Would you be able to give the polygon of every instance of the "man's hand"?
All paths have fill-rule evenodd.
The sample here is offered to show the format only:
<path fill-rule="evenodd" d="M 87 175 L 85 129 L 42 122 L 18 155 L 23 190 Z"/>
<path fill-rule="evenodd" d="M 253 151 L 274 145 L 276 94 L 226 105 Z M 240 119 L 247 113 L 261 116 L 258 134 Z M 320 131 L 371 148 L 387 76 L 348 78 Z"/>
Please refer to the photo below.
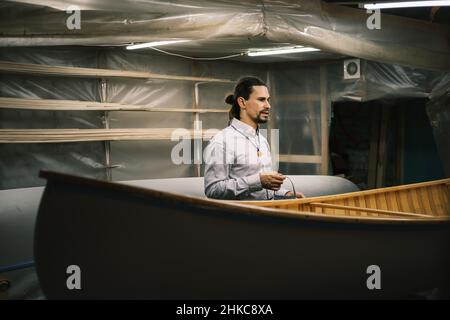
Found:
<path fill-rule="evenodd" d="M 264 173 L 260 173 L 260 178 L 261 184 L 263 188 L 272 190 L 276 191 L 279 190 L 285 178 L 286 177 L 277 172 L 262 172 Z"/>
<path fill-rule="evenodd" d="M 300 192 L 296 192 L 296 198 L 305 198 L 304 194 Z M 288 192 L 284 195 L 290 197 L 294 196 L 293 195 L 293 192 L 291 191 Z"/>

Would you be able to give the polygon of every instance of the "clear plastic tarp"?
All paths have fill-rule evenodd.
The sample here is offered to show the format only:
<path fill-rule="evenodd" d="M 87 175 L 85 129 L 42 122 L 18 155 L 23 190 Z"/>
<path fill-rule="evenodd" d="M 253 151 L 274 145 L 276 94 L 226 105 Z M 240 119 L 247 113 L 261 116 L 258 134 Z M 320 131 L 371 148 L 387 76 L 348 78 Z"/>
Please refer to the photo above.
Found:
<path fill-rule="evenodd" d="M 441 150 L 450 149 L 445 142 L 450 140 L 444 129 L 448 104 L 444 98 L 450 86 L 450 52 L 448 27 L 423 21 L 381 14 L 381 29 L 370 30 L 367 26 L 369 14 L 362 10 L 317 1 L 302 1 L 207 1 L 177 0 L 168 2 L 148 0 L 137 1 L 23 0 L 0 2 L 0 60 L 52 65 L 146 71 L 162 74 L 211 77 L 235 80 L 245 75 L 255 75 L 269 81 L 273 103 L 271 128 L 279 130 L 279 154 L 317 156 L 321 154 L 321 81 L 326 81 L 327 116 L 331 118 L 330 105 L 336 101 L 366 101 L 384 98 L 421 97 L 430 99 L 429 114 Z M 117 180 L 155 178 L 196 175 L 198 167 L 191 164 L 176 166 L 170 162 L 169 152 L 177 142 L 171 141 L 124 141 L 108 143 L 100 142 L 55 144 L 0 144 L 0 189 L 42 185 L 37 176 L 38 169 L 52 169 Z M 192 128 L 195 117 L 193 113 L 44 111 L 0 109 L 0 128 L 180 128 Z M 163 108 L 192 108 L 196 103 L 198 108 L 226 108 L 223 98 L 234 89 L 231 83 L 201 83 L 197 85 L 197 102 L 195 98 L 196 87 L 192 81 L 107 79 L 104 101 Z M 99 79 L 0 74 L 0 96 L 33 99 L 61 99 L 87 101 L 102 101 L 102 87 Z M 319 48 L 322 52 L 255 58 L 240 55 L 230 60 L 198 61 L 160 54 L 150 50 L 127 52 L 123 46 L 132 43 L 163 39 L 190 40 L 165 47 L 166 51 L 193 56 L 219 56 L 242 53 L 249 49 L 289 45 L 304 45 Z M 203 128 L 223 129 L 229 119 L 226 113 L 206 113 L 198 115 Z M 280 170 L 289 174 L 314 174 L 320 171 L 317 163 L 291 163 L 280 163 Z M 361 78 L 348 80 L 343 78 L 343 61 L 346 57 L 361 58 Z M 66 11 L 71 4 L 81 8 L 81 29 L 68 30 L 66 22 L 69 15 Z M 326 71 L 321 78 L 320 66 Z M 107 163 L 115 168 L 106 169 Z"/>
<path fill-rule="evenodd" d="M 450 70 L 449 28 L 443 25 L 381 13 L 373 29 L 371 23 L 375 18 L 364 10 L 323 2 L 319 0 L 258 0 L 234 1 L 230 0 L 212 1 L 179 0 L 167 1 L 142 0 L 137 2 L 132 0 L 115 1 L 97 0 L 87 2 L 83 0 L 18 0 L 1 3 L 0 24 L 0 46 L 92 45 L 122 45 L 134 42 L 145 42 L 164 39 L 191 40 L 186 42 L 167 46 L 168 50 L 180 52 L 194 52 L 198 55 L 240 53 L 245 49 L 278 46 L 285 44 L 311 46 L 328 53 L 361 58 L 374 61 L 438 70 Z M 69 16 L 67 11 L 71 6 L 77 6 L 81 11 L 80 29 L 68 29 L 66 22 Z"/>
<path fill-rule="evenodd" d="M 28 62 L 56 65 L 68 65 L 142 71 L 175 75 L 188 75 L 236 80 L 245 75 L 256 75 L 269 82 L 272 99 L 272 121 L 269 128 L 279 130 L 279 153 L 287 155 L 320 155 L 321 151 L 321 86 L 320 67 L 324 68 L 329 108 L 333 101 L 365 101 L 383 98 L 430 97 L 430 117 L 440 149 L 445 151 L 449 135 L 445 129 L 448 119 L 448 104 L 444 98 L 448 91 L 450 78 L 448 74 L 414 68 L 365 61 L 361 61 L 361 78 L 349 80 L 343 79 L 343 61 L 329 62 L 325 64 L 286 63 L 278 64 L 251 64 L 229 61 L 216 61 L 202 62 L 144 52 L 129 52 L 119 49 L 73 48 L 3 48 L 0 52 L 1 60 Z M 179 142 L 167 141 L 122 141 L 110 142 L 110 164 L 115 168 L 107 169 L 105 143 L 99 142 L 38 144 L 1 144 L 0 171 L 1 189 L 41 185 L 43 181 L 38 178 L 38 170 L 45 169 L 76 173 L 103 179 L 109 169 L 114 180 L 131 180 L 188 176 L 197 176 L 196 164 L 173 165 L 170 157 L 172 148 Z M 195 83 L 188 81 L 156 80 L 107 79 L 105 101 L 164 108 L 171 107 L 191 109 L 194 105 Z M 1 74 L 0 79 L 0 96 L 9 97 L 101 101 L 100 79 L 67 78 Z M 94 111 L 40 111 L 0 109 L 0 128 L 105 128 L 105 113 Z M 110 128 L 193 128 L 194 113 L 154 112 L 116 112 L 108 112 L 107 121 Z M 226 108 L 224 97 L 233 90 L 233 83 L 200 83 L 198 87 L 198 108 Z M 320 165 L 312 163 L 289 163 L 282 162 L 278 169 L 287 174 L 318 174 Z M 227 125 L 228 113 L 204 113 L 199 116 L 203 129 L 221 129 Z"/>
<path fill-rule="evenodd" d="M 192 109 L 195 103 L 199 109 L 226 109 L 224 102 L 226 94 L 232 92 L 234 87 L 233 83 L 199 83 L 197 89 L 197 103 L 195 100 L 195 82 L 188 81 L 134 80 L 108 80 L 107 89 L 107 101 L 161 108 L 175 108 Z M 111 142 L 111 164 L 120 166 L 113 170 L 113 180 L 125 180 L 155 178 L 164 178 L 186 176 L 195 176 L 197 171 L 193 159 L 194 154 L 193 145 L 191 151 L 191 164 L 174 164 L 171 160 L 171 152 L 173 148 L 180 141 L 146 141 L 136 142 Z M 172 57 L 131 52 L 125 52 L 121 50 L 111 50 L 104 55 L 105 67 L 111 69 L 120 69 L 135 70 L 174 75 L 189 75 L 234 80 L 245 74 L 257 75 L 264 78 L 268 75 L 256 65 L 246 65 L 242 63 L 229 61 L 197 62 Z M 136 112 L 109 112 L 110 128 L 177 128 L 194 129 L 194 113 Z M 223 129 L 228 123 L 228 113 L 200 113 L 199 118 L 203 129 Z"/>
<path fill-rule="evenodd" d="M 101 179 L 105 178 L 104 165 L 105 150 L 103 142 L 89 142 L 87 143 L 50 144 L 0 144 L 0 188 L 4 189 L 37 186 L 42 185 L 46 182 L 38 177 L 39 170 L 53 170 L 89 176 Z M 0 74 L 0 97 L 7 97 L 33 99 L 50 99 L 98 101 L 98 80 L 92 79 Z M 0 129 L 38 129 L 71 128 L 90 129 L 103 127 L 102 113 L 93 111 L 88 112 L 76 111 L 43 111 L 12 109 L 0 109 Z M 81 48 L 77 50 L 58 48 L 54 49 L 38 48 L 1 48 L 0 53 L 0 60 L 53 65 L 97 67 L 96 51 Z"/>

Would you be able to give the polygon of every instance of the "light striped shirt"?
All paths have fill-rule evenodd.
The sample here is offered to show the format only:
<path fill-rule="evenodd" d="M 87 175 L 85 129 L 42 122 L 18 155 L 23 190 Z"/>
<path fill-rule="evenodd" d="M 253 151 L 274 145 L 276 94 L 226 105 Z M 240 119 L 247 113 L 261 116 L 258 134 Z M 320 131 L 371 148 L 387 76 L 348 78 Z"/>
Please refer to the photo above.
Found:
<path fill-rule="evenodd" d="M 215 135 L 210 141 L 205 151 L 205 155 L 204 159 L 206 163 L 204 177 L 206 197 L 218 199 L 243 200 L 265 200 L 274 198 L 274 193 L 278 196 L 285 195 L 289 190 L 285 189 L 281 189 L 275 192 L 262 187 L 259 174 L 263 172 L 273 171 L 272 162 L 269 144 L 264 136 L 256 129 L 235 118 L 231 121 L 230 125 Z"/>

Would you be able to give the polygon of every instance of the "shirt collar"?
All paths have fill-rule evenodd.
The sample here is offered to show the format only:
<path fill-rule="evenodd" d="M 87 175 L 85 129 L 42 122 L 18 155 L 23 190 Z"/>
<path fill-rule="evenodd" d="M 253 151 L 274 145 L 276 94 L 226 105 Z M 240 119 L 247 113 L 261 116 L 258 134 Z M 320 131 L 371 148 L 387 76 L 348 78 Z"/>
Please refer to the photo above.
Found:
<path fill-rule="evenodd" d="M 251 126 L 235 118 L 233 118 L 231 122 L 231 125 L 235 127 L 236 129 L 241 131 L 242 132 L 247 135 L 253 136 L 253 137 L 257 134 L 259 134 L 259 125 L 256 130 Z"/>

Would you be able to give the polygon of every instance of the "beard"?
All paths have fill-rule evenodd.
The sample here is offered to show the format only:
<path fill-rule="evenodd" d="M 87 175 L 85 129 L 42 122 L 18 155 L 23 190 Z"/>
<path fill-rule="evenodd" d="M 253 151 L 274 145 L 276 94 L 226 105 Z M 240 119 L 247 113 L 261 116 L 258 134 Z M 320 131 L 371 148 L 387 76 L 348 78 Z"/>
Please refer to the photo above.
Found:
<path fill-rule="evenodd" d="M 267 123 L 267 122 L 269 119 L 269 115 L 270 115 L 268 112 L 267 116 L 264 111 L 260 111 L 262 112 L 259 112 L 257 119 L 257 123 Z"/>
<path fill-rule="evenodd" d="M 264 119 L 260 118 L 259 117 L 257 122 L 261 124 L 267 123 L 268 119 L 269 118 Z"/>

